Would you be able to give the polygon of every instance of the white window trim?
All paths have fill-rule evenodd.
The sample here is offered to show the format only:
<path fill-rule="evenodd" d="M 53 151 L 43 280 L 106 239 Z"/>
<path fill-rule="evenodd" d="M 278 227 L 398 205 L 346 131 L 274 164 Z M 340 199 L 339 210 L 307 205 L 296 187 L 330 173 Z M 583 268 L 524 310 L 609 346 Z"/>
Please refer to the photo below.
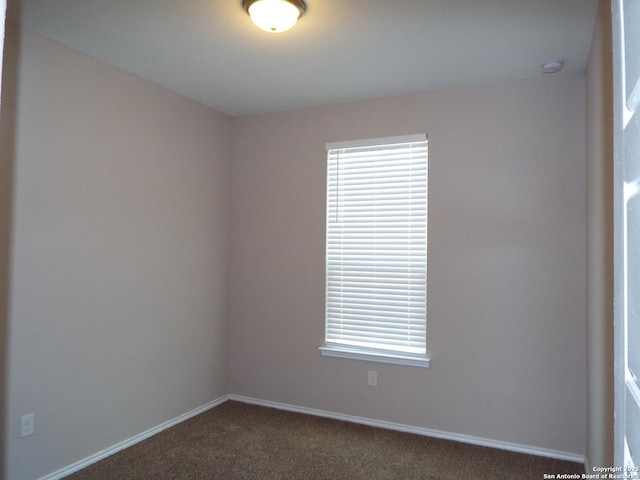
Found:
<path fill-rule="evenodd" d="M 352 348 L 345 346 L 340 346 L 331 344 L 327 344 L 319 348 L 322 356 L 337 358 L 341 358 L 391 364 L 428 368 L 430 367 L 430 359 L 423 356 L 416 356 L 404 355 L 394 352 L 388 352 L 381 350 L 371 351 L 366 351 L 363 349 Z"/>
<path fill-rule="evenodd" d="M 427 134 L 413 134 L 409 135 L 388 137 L 384 137 L 368 139 L 334 142 L 326 143 L 326 150 L 345 148 L 361 147 L 381 145 L 400 143 L 419 142 L 427 140 Z"/>
<path fill-rule="evenodd" d="M 323 346 L 319 347 L 322 356 L 391 364 L 425 368 L 429 368 L 431 360 L 426 354 L 413 354 L 409 353 L 403 354 L 402 352 L 370 348 L 360 348 L 353 346 L 326 342 Z M 376 138 L 360 140 L 326 143 L 326 150 L 346 148 L 362 147 L 400 143 L 418 142 L 427 141 L 427 134 L 421 134 Z"/>

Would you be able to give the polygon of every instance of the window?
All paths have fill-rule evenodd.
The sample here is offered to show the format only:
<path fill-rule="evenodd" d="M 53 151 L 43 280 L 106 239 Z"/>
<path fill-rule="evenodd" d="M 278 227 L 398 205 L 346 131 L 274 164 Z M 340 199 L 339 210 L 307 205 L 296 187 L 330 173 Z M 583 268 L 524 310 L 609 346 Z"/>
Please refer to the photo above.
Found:
<path fill-rule="evenodd" d="M 640 305 L 638 297 L 640 285 L 640 182 L 640 56 L 637 47 L 640 36 L 640 3 L 635 0 L 617 0 L 613 4 L 614 80 L 614 303 L 614 346 L 615 350 L 614 369 L 615 384 L 614 427 L 614 458 L 616 467 L 624 468 L 621 477 L 638 478 L 633 476 L 640 466 Z"/>
<path fill-rule="evenodd" d="M 427 145 L 426 134 L 327 144 L 326 298 L 325 317 L 325 343 L 321 350 L 323 355 L 429 367 L 426 353 L 427 202 Z"/>

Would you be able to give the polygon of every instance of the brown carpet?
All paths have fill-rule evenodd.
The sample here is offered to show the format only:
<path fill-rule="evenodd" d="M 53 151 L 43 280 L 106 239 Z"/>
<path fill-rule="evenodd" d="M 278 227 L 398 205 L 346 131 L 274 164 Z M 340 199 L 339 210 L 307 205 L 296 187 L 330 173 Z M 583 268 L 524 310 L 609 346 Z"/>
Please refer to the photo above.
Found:
<path fill-rule="evenodd" d="M 163 480 L 167 479 L 230 480 L 234 479 L 331 480 L 423 479 L 428 480 L 487 479 L 492 480 L 541 480 L 544 473 L 584 473 L 584 467 L 577 463 L 550 459 L 393 431 L 229 401 L 67 477 L 68 480 Z"/>

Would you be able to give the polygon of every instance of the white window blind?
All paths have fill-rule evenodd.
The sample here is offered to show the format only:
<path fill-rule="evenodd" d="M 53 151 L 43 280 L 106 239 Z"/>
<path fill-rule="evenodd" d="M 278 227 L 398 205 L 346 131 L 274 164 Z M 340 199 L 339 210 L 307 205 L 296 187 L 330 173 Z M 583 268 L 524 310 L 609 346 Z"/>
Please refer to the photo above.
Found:
<path fill-rule="evenodd" d="M 427 135 L 420 135 L 328 145 L 326 260 L 326 313 L 325 350 L 340 350 L 385 358 L 389 357 L 426 359 L 427 191 Z"/>

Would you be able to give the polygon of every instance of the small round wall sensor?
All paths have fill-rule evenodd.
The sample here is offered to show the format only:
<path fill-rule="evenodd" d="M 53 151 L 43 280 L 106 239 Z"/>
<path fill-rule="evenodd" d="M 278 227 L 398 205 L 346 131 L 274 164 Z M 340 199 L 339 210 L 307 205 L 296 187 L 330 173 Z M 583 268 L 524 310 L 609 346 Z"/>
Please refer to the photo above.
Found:
<path fill-rule="evenodd" d="M 542 72 L 545 74 L 549 74 L 556 73 L 562 70 L 564 63 L 563 61 L 551 61 L 546 63 L 542 65 Z"/>

